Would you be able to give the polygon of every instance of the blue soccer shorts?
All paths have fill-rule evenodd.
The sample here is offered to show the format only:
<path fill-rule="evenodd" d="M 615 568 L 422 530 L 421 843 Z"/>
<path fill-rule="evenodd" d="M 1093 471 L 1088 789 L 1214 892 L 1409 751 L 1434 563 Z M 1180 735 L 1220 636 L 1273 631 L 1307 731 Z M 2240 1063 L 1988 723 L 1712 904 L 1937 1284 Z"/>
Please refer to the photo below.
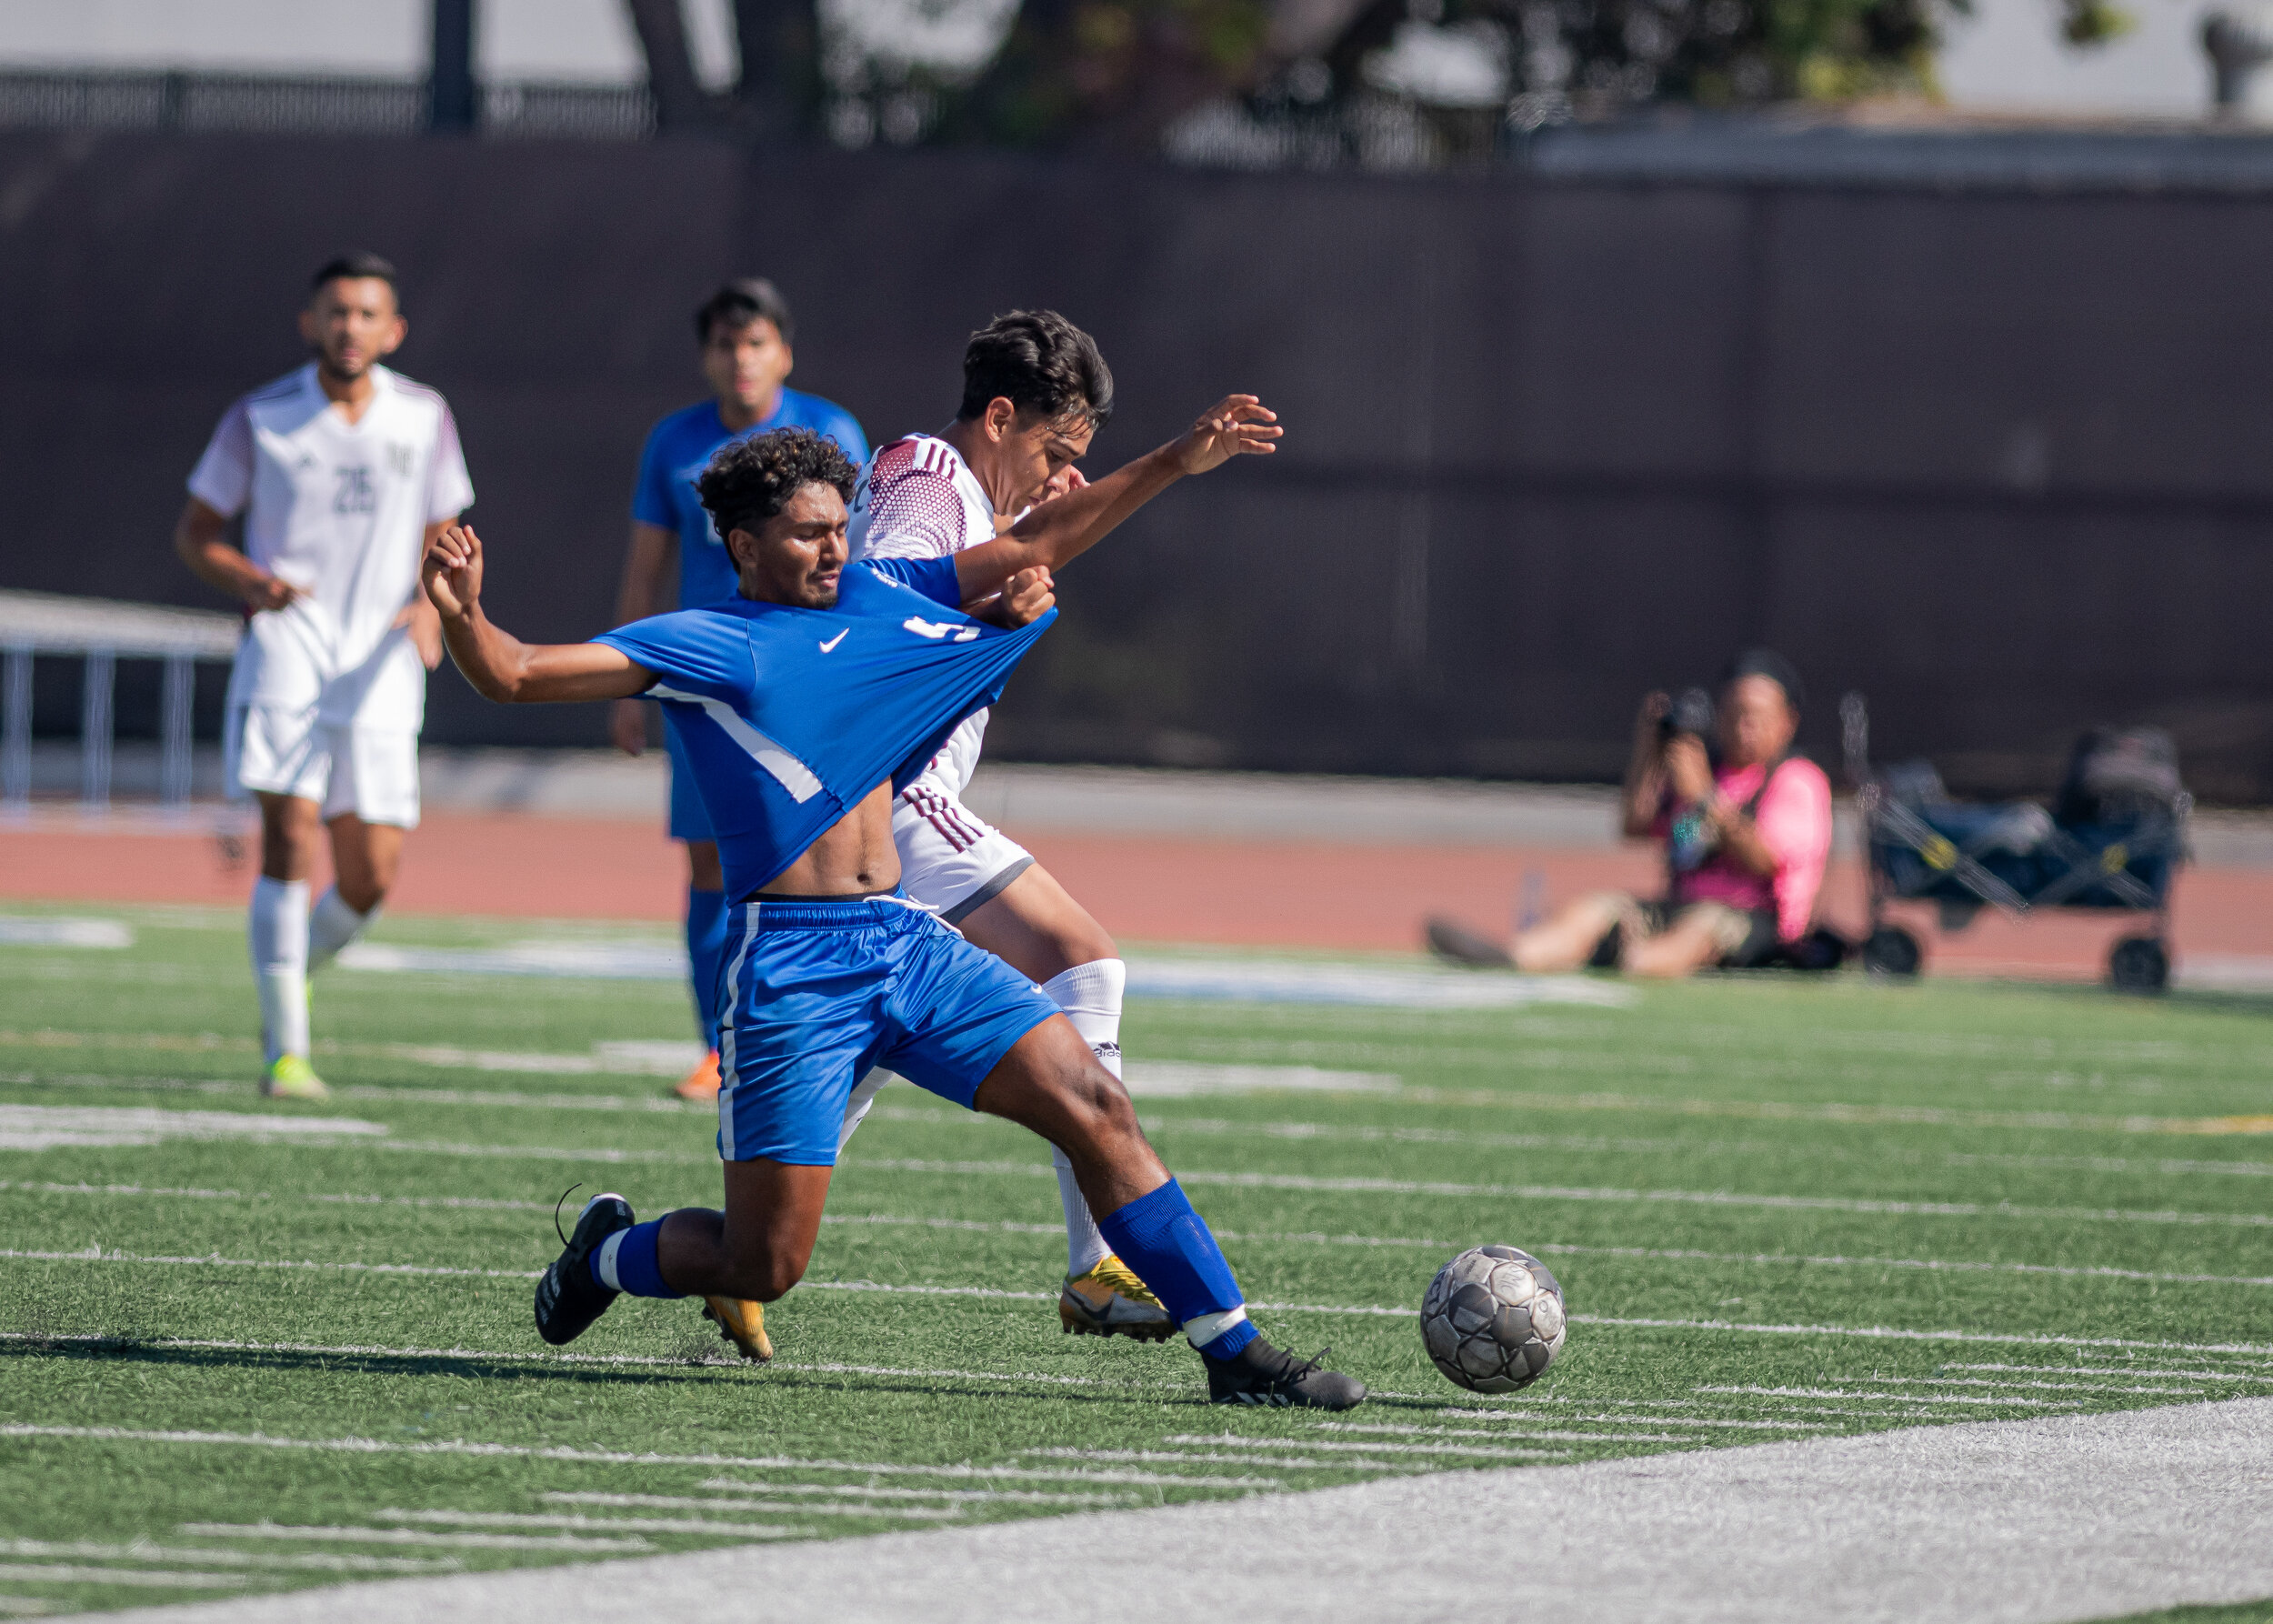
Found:
<path fill-rule="evenodd" d="M 721 980 L 719 1154 L 728 1161 L 766 1158 L 796 1165 L 835 1165 L 842 1119 L 851 1089 L 873 1067 L 885 1067 L 936 1095 L 968 1108 L 979 1086 L 1017 1040 L 1058 1011 L 1057 1006 L 1008 964 L 972 944 L 901 895 L 849 901 L 746 901 L 731 905 L 726 926 L 727 958 Z"/>
<path fill-rule="evenodd" d="M 683 841 L 711 841 L 716 838 L 697 788 L 695 775 L 681 746 L 676 727 L 666 727 L 665 732 L 670 764 L 668 833 L 673 839 Z"/>

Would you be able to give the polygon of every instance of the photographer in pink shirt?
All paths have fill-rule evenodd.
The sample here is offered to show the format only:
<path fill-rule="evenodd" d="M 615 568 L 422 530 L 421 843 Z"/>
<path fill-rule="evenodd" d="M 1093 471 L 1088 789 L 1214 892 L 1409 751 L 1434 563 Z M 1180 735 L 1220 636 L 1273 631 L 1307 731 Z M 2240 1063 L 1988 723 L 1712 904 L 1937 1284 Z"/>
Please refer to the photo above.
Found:
<path fill-rule="evenodd" d="M 1832 839 L 1831 797 L 1826 774 L 1811 761 L 1790 754 L 1805 692 L 1790 662 L 1770 649 L 1740 654 L 1723 676 L 1712 716 L 1713 747 L 1701 737 L 1704 717 L 1688 717 L 1663 692 L 1648 694 L 1640 707 L 1622 799 L 1623 833 L 1665 843 L 1667 888 L 1660 900 L 1607 891 L 1581 897 L 1539 926 L 1516 935 L 1507 956 L 1518 968 L 1536 972 L 1615 967 L 1642 977 L 1679 977 L 1707 967 L 1744 967 L 1767 963 L 1808 933 Z M 1477 961 L 1481 956 L 1459 951 L 1458 933 L 1432 921 L 1430 940 L 1449 956 Z M 1478 943 L 1504 964 L 1494 945 Z"/>

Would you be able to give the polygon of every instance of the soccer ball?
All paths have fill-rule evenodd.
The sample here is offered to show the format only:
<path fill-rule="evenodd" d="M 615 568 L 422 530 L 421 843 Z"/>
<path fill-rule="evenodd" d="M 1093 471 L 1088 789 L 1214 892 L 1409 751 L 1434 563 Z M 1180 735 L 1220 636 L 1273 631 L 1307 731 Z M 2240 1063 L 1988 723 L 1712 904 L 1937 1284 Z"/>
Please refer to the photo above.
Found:
<path fill-rule="evenodd" d="M 1421 1330 L 1428 1355 L 1442 1373 L 1457 1385 L 1480 1393 L 1497 1394 L 1518 1389 L 1543 1375 L 1563 1345 L 1567 1327 L 1563 1290 L 1546 1266 L 1528 1253 L 1505 1245 L 1486 1245 L 1460 1253 L 1439 1271 L 1427 1291 L 1421 1308 Z"/>

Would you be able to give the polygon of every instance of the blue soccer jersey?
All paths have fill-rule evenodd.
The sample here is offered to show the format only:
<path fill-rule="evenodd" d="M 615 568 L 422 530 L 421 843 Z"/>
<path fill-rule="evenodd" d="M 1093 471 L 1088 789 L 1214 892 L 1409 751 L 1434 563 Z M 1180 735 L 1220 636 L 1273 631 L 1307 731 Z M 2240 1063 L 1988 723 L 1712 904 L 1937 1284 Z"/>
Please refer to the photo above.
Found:
<path fill-rule="evenodd" d="M 632 510 L 635 521 L 675 531 L 680 543 L 680 607 L 693 608 L 736 595 L 736 572 L 696 490 L 695 482 L 716 453 L 727 444 L 787 426 L 808 427 L 835 440 L 856 466 L 866 463 L 870 451 L 858 423 L 842 408 L 818 396 L 784 388 L 774 414 L 739 433 L 726 429 L 714 400 L 667 416 L 653 427 L 644 448 Z"/>
<path fill-rule="evenodd" d="M 895 793 L 914 778 L 965 716 L 998 699 L 1010 673 L 1056 614 L 1054 608 L 1025 627 L 1006 631 L 964 617 L 953 558 L 869 560 L 845 567 L 836 606 L 819 610 L 734 598 L 640 621 L 597 637 L 661 678 L 653 689 L 693 775 L 717 842 L 728 897 L 745 897 L 772 879 L 878 785 L 889 781 Z"/>

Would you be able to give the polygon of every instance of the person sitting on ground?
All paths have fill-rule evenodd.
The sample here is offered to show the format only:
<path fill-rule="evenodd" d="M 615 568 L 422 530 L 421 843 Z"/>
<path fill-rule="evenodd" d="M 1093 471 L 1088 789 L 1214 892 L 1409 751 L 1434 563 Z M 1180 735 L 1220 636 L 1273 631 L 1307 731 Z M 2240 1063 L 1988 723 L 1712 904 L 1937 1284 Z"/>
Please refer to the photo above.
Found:
<path fill-rule="evenodd" d="M 1823 770 L 1791 750 L 1805 696 L 1792 664 L 1772 650 L 1754 649 L 1738 656 L 1724 674 L 1714 710 L 1711 745 L 1664 692 L 1651 693 L 1642 702 L 1622 796 L 1623 833 L 1664 841 L 1668 885 L 1663 899 L 1646 901 L 1627 893 L 1598 892 L 1583 897 L 1536 927 L 1519 931 L 1507 949 L 1447 919 L 1428 920 L 1428 943 L 1439 955 L 1463 962 L 1546 971 L 1614 967 L 1642 977 L 1679 977 L 1707 967 L 1750 967 L 1774 963 L 1808 933 L 1832 839 L 1831 790 Z"/>

